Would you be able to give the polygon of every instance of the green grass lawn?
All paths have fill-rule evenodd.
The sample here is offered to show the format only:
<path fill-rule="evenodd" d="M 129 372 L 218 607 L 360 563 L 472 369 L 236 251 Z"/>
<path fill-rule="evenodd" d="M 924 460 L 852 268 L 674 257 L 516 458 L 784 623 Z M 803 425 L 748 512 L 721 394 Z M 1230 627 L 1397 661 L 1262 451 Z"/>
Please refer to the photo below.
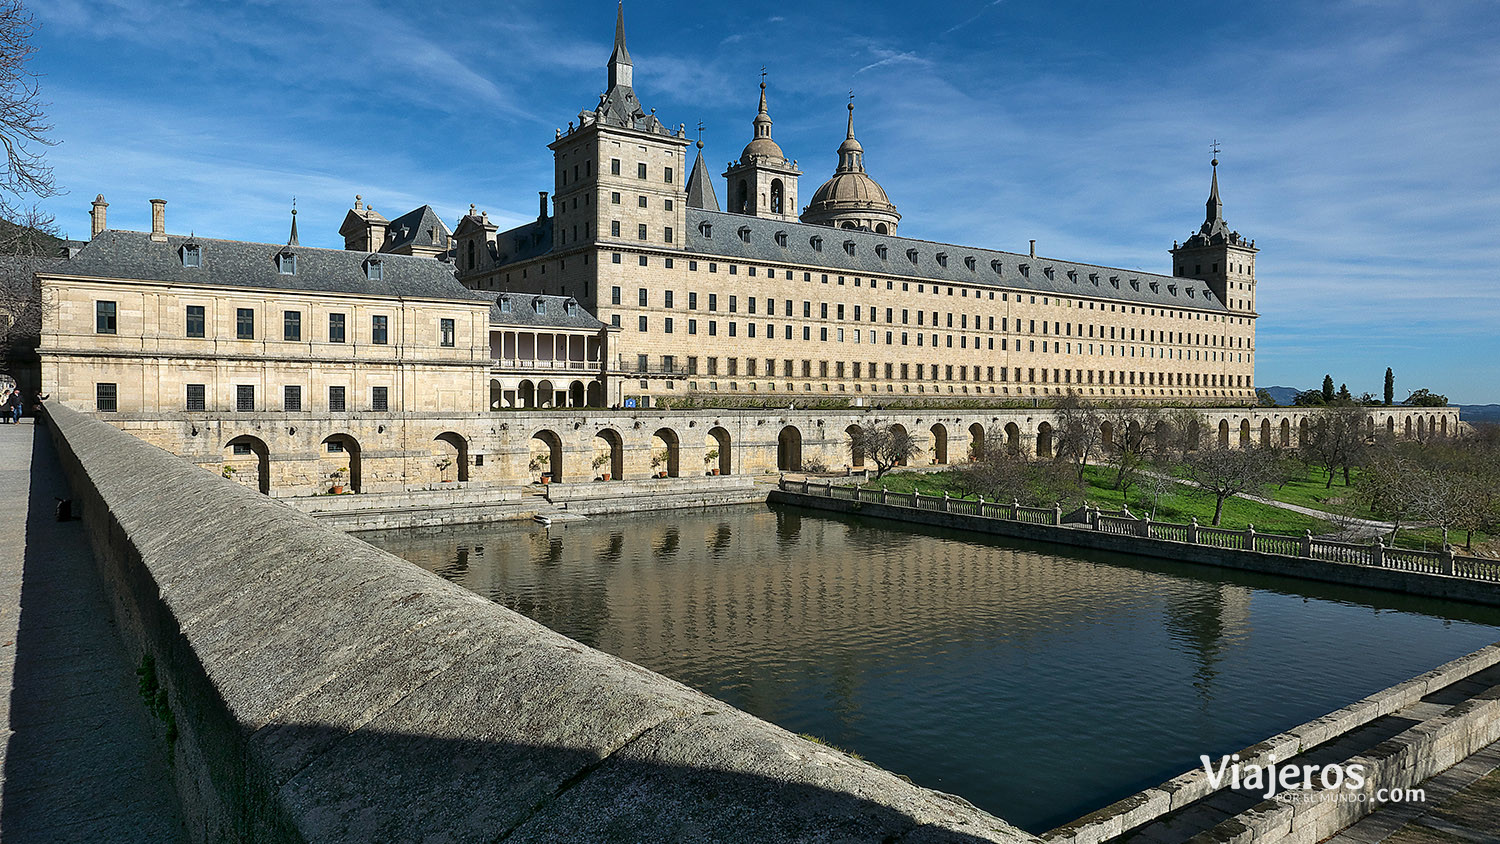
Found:
<path fill-rule="evenodd" d="M 1342 472 L 1334 473 L 1332 487 L 1325 487 L 1328 481 L 1328 473 L 1322 467 L 1312 467 L 1307 477 L 1293 480 L 1280 487 L 1269 486 L 1261 493 L 1261 497 L 1306 507 L 1333 512 L 1340 509 L 1351 490 L 1344 485 Z M 1355 469 L 1350 474 L 1351 483 L 1358 483 L 1359 470 Z"/>
<path fill-rule="evenodd" d="M 1332 532 L 1335 528 L 1325 521 L 1266 504 L 1235 498 L 1225 502 L 1221 528 L 1242 529 L 1252 523 L 1260 532 L 1298 535 L 1309 529 L 1316 535 Z M 868 486 L 883 487 L 894 492 L 910 493 L 915 490 L 925 495 L 941 495 L 946 492 L 955 497 L 962 497 L 967 492 L 957 471 L 935 473 L 899 473 L 889 475 Z M 1195 516 L 1202 525 L 1211 524 L 1215 501 L 1211 497 L 1178 483 L 1174 492 L 1163 496 L 1157 505 L 1156 520 L 1185 523 Z M 1106 509 L 1117 509 L 1126 502 L 1121 492 L 1112 488 L 1113 475 L 1110 469 L 1090 466 L 1085 471 L 1087 486 L 1084 495 L 1089 502 Z M 1134 487 L 1130 492 L 1128 504 L 1134 514 L 1149 515 L 1149 502 L 1143 502 L 1146 491 Z"/>

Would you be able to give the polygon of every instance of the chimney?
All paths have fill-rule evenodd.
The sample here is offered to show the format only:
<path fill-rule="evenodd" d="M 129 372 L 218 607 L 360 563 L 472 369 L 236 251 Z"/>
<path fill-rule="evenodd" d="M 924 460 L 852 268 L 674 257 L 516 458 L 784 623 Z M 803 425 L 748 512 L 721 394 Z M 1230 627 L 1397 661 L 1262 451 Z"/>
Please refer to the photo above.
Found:
<path fill-rule="evenodd" d="M 1031 259 L 1036 257 L 1036 250 L 1035 248 L 1036 240 L 1031 238 L 1030 243 L 1030 255 Z"/>
<path fill-rule="evenodd" d="M 539 220 L 545 220 L 548 215 L 548 208 L 547 204 L 548 192 L 544 191 L 539 191 Z"/>
<path fill-rule="evenodd" d="M 166 242 L 165 217 L 165 210 L 166 200 L 160 199 L 150 199 L 152 210 L 152 222 L 151 241 Z"/>
<path fill-rule="evenodd" d="M 91 220 L 91 239 L 96 238 L 106 230 L 106 212 L 108 204 L 100 193 L 92 203 Z"/>

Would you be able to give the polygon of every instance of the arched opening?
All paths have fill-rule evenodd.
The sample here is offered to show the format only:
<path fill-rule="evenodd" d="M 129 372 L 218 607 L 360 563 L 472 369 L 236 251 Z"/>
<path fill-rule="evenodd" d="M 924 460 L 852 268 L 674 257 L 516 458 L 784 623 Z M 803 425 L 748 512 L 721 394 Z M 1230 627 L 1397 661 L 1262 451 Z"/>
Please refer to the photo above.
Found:
<path fill-rule="evenodd" d="M 1395 433 L 1395 417 L 1388 417 L 1386 421 L 1386 429 L 1388 434 L 1394 437 Z"/>
<path fill-rule="evenodd" d="M 585 387 L 581 381 L 573 381 L 570 385 L 568 391 L 568 406 L 576 408 L 584 407 L 586 403 Z"/>
<path fill-rule="evenodd" d="M 770 191 L 770 212 L 776 214 L 783 214 L 784 199 L 783 192 L 784 190 L 782 180 L 778 179 L 773 179 Z"/>
<path fill-rule="evenodd" d="M 537 406 L 536 397 L 536 389 L 534 384 L 530 379 L 520 381 L 517 390 L 518 407 L 523 408 L 534 408 Z"/>
<path fill-rule="evenodd" d="M 675 478 L 680 476 L 680 442 L 676 432 L 669 428 L 660 428 L 653 434 L 652 445 L 652 467 L 657 474 Z"/>
<path fill-rule="evenodd" d="M 734 196 L 731 200 L 730 210 L 739 213 L 748 213 L 748 182 L 742 179 L 736 184 Z"/>
<path fill-rule="evenodd" d="M 537 383 L 536 394 L 536 406 L 539 408 L 554 408 L 556 405 L 556 389 L 553 383 L 549 380 L 543 380 Z"/>
<path fill-rule="evenodd" d="M 941 424 L 933 424 L 930 429 L 932 440 L 933 463 L 937 465 L 947 464 L 948 460 L 947 453 L 947 442 L 948 438 L 946 427 Z"/>
<path fill-rule="evenodd" d="M 875 233 L 883 235 L 890 233 L 887 226 L 885 223 L 877 223 L 875 227 Z"/>
<path fill-rule="evenodd" d="M 623 443 L 621 435 L 612 429 L 603 429 L 596 434 L 593 441 L 594 453 L 591 464 L 600 480 L 623 480 Z"/>
<path fill-rule="evenodd" d="M 1260 445 L 1265 448 L 1269 448 L 1272 443 L 1272 427 L 1269 419 L 1263 419 L 1260 426 Z"/>
<path fill-rule="evenodd" d="M 969 458 L 976 461 L 984 458 L 985 448 L 985 429 L 981 424 L 976 422 L 969 426 L 970 439 Z"/>
<path fill-rule="evenodd" d="M 589 382 L 587 389 L 587 406 L 597 408 L 601 408 L 605 406 L 604 386 L 598 381 Z"/>
<path fill-rule="evenodd" d="M 489 409 L 492 411 L 502 409 L 504 401 L 504 392 L 503 385 L 497 380 L 492 379 L 489 383 Z"/>
<path fill-rule="evenodd" d="M 1195 418 L 1190 421 L 1187 426 L 1186 451 L 1196 451 L 1200 446 L 1202 439 L 1202 435 L 1200 422 Z"/>
<path fill-rule="evenodd" d="M 540 481 L 544 478 L 551 483 L 561 483 L 564 478 L 563 453 L 561 437 L 553 431 L 544 429 L 536 432 L 532 436 L 529 444 L 528 461 L 528 470 Z"/>
<path fill-rule="evenodd" d="M 1301 447 L 1308 445 L 1311 441 L 1310 426 L 1309 420 L 1305 417 L 1299 420 L 1298 427 L 1298 446 Z"/>
<path fill-rule="evenodd" d="M 783 427 L 778 436 L 777 468 L 781 471 L 802 471 L 802 436 L 800 430 L 794 426 Z"/>
<path fill-rule="evenodd" d="M 722 427 L 715 426 L 709 430 L 705 443 L 705 467 L 707 471 L 723 476 L 731 474 L 732 457 L 730 433 Z"/>
<path fill-rule="evenodd" d="M 434 439 L 436 464 L 439 471 L 439 481 L 456 480 L 460 482 L 469 481 L 469 452 L 468 441 L 460 434 L 453 432 L 443 432 Z"/>
<path fill-rule="evenodd" d="M 269 453 L 267 445 L 259 438 L 249 435 L 241 435 L 232 439 L 225 445 L 221 473 L 225 477 L 243 484 L 257 488 L 261 493 L 269 495 L 270 491 Z"/>
<path fill-rule="evenodd" d="M 1161 420 L 1156 423 L 1154 430 L 1155 441 L 1158 452 L 1163 453 L 1167 452 L 1171 443 L 1171 427 L 1165 420 Z"/>
<path fill-rule="evenodd" d="M 1141 451 L 1142 441 L 1142 430 L 1138 420 L 1132 419 L 1127 423 L 1126 434 L 1126 441 L 1125 446 L 1135 452 Z"/>
<path fill-rule="evenodd" d="M 1037 428 L 1036 452 L 1037 458 L 1050 459 L 1053 455 L 1053 429 L 1049 422 L 1042 421 Z"/>
<path fill-rule="evenodd" d="M 320 459 L 333 486 L 345 485 L 355 493 L 362 492 L 362 460 L 360 447 L 356 439 L 346 434 L 334 434 L 322 440 L 322 452 Z"/>
<path fill-rule="evenodd" d="M 1016 423 L 1010 422 L 1005 425 L 1005 445 L 1008 454 L 1013 456 L 1019 453 L 1021 449 L 1021 444 L 1020 429 Z"/>
<path fill-rule="evenodd" d="M 1419 415 L 1417 418 L 1417 436 L 1419 440 L 1426 439 L 1426 428 L 1425 419 Z"/>
<path fill-rule="evenodd" d="M 1239 446 L 1242 448 L 1249 448 L 1252 444 L 1251 422 L 1247 419 L 1241 421 L 1239 428 Z"/>
<path fill-rule="evenodd" d="M 860 426 L 851 424 L 846 428 L 845 433 L 849 440 L 851 457 L 850 466 L 854 469 L 862 469 L 865 465 L 865 455 L 863 447 L 862 430 Z"/>
<path fill-rule="evenodd" d="M 1100 437 L 1103 448 L 1107 451 L 1112 450 L 1114 446 L 1114 431 L 1113 424 L 1108 421 L 1103 421 L 1100 426 Z"/>
<path fill-rule="evenodd" d="M 890 430 L 893 437 L 898 443 L 904 439 L 910 441 L 910 436 L 905 426 L 898 423 L 890 425 Z M 904 457 L 900 457 L 893 465 L 903 467 L 908 465 L 908 458 Z"/>
<path fill-rule="evenodd" d="M 1411 416 L 1406 416 L 1404 422 L 1404 432 L 1403 436 L 1407 439 L 1412 438 L 1413 432 L 1413 421 Z"/>
<path fill-rule="evenodd" d="M 1220 420 L 1218 427 L 1218 446 L 1221 448 L 1228 448 L 1230 444 L 1230 427 L 1227 420 Z"/>
<path fill-rule="evenodd" d="M 846 221 L 841 224 L 840 228 L 848 230 L 852 230 L 857 228 L 856 224 L 851 221 Z"/>
<path fill-rule="evenodd" d="M 1280 423 L 1280 445 L 1288 448 L 1291 444 L 1291 428 L 1289 419 L 1283 418 Z"/>
<path fill-rule="evenodd" d="M 1440 428 L 1440 436 L 1446 438 L 1448 434 L 1448 424 L 1446 416 L 1440 418 L 1439 422 Z"/>

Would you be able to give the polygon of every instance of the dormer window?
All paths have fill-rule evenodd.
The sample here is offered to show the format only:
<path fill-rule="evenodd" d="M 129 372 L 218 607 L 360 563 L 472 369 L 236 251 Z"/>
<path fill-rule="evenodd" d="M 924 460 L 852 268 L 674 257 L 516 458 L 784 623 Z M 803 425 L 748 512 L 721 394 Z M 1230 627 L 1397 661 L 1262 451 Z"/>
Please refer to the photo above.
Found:
<path fill-rule="evenodd" d="M 372 257 L 366 260 L 364 267 L 366 277 L 368 281 L 383 281 L 383 263 L 379 258 Z"/>
<path fill-rule="evenodd" d="M 876 255 L 883 260 L 888 260 L 888 246 L 885 244 L 878 244 L 875 248 Z"/>
<path fill-rule="evenodd" d="M 809 242 L 812 248 L 816 251 L 821 252 L 823 248 L 823 238 L 816 235 L 810 238 Z"/>
<path fill-rule="evenodd" d="M 1089 279 L 1094 285 L 1098 286 L 1100 282 L 1100 278 L 1099 274 L 1095 273 L 1089 273 Z"/>
<path fill-rule="evenodd" d="M 1078 271 L 1069 269 L 1067 272 L 1068 278 L 1075 283 L 1079 282 L 1078 281 Z"/>
<path fill-rule="evenodd" d="M 201 247 L 193 243 L 183 244 L 180 250 L 182 265 L 189 268 L 196 268 L 201 267 L 202 256 Z"/>
<path fill-rule="evenodd" d="M 1044 273 L 1046 277 L 1050 280 L 1055 280 L 1055 272 L 1054 268 L 1049 266 L 1044 268 Z"/>
<path fill-rule="evenodd" d="M 1160 286 L 1158 281 L 1152 281 L 1148 283 L 1150 288 L 1153 292 L 1159 292 Z"/>
<path fill-rule="evenodd" d="M 912 264 L 916 264 L 918 261 L 918 253 L 916 249 L 907 249 L 905 255 Z"/>
<path fill-rule="evenodd" d="M 1169 284 L 1167 287 L 1169 294 L 1173 296 L 1177 295 L 1177 285 L 1173 284 Z"/>
<path fill-rule="evenodd" d="M 947 267 L 948 263 L 948 253 L 940 252 L 936 254 L 936 259 L 941 267 Z"/>
<path fill-rule="evenodd" d="M 1117 276 L 1111 276 L 1109 280 L 1112 286 L 1117 289 L 1120 287 L 1120 278 Z"/>
<path fill-rule="evenodd" d="M 1023 277 L 1029 278 L 1029 264 L 1023 264 L 1025 263 L 1019 265 L 1019 269 Z"/>
<path fill-rule="evenodd" d="M 1189 297 L 1194 297 L 1195 293 L 1195 289 L 1191 288 L 1187 288 L 1186 291 Z"/>
<path fill-rule="evenodd" d="M 788 246 L 788 234 L 784 231 L 776 231 L 774 238 L 778 246 L 785 248 Z"/>
<path fill-rule="evenodd" d="M 997 259 L 995 259 L 990 262 L 991 269 L 998 275 L 1003 275 L 1003 265 L 1001 261 Z"/>
<path fill-rule="evenodd" d="M 576 316 L 578 305 L 575 299 L 569 298 L 563 303 L 564 311 L 567 316 Z"/>
<path fill-rule="evenodd" d="M 278 254 L 276 259 L 279 273 L 285 275 L 295 275 L 297 272 L 296 254 L 288 251 Z"/>
<path fill-rule="evenodd" d="M 1133 289 L 1139 291 L 1140 287 L 1140 283 L 1138 279 L 1133 278 L 1128 281 Z"/>
<path fill-rule="evenodd" d="M 843 244 L 844 251 L 851 256 L 855 255 L 855 242 L 851 240 L 845 240 Z"/>
<path fill-rule="evenodd" d="M 976 259 L 971 256 L 967 256 L 964 260 L 965 265 L 971 272 L 975 270 L 976 266 Z"/>
<path fill-rule="evenodd" d="M 748 226 L 742 226 L 738 228 L 737 233 L 742 242 L 749 243 L 751 230 Z"/>
<path fill-rule="evenodd" d="M 700 233 L 706 238 L 712 238 L 712 224 L 706 220 L 699 223 L 699 227 Z"/>
<path fill-rule="evenodd" d="M 539 296 L 533 300 L 533 307 L 536 314 L 541 315 L 545 315 L 547 311 L 546 303 L 545 299 Z"/>
<path fill-rule="evenodd" d="M 507 295 L 503 295 L 498 298 L 498 303 L 501 313 L 512 313 L 512 306 L 511 297 Z"/>

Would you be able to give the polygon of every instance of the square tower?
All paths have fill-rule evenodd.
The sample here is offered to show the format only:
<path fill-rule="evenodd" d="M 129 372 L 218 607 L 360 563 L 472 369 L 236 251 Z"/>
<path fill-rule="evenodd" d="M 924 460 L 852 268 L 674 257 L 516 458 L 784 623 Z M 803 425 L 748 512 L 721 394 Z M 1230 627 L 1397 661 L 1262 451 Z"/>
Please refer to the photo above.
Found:
<path fill-rule="evenodd" d="M 1216 171 L 1218 161 L 1214 158 L 1211 190 L 1206 205 L 1206 219 L 1200 229 L 1180 245 L 1175 243 L 1170 251 L 1173 257 L 1173 275 L 1205 281 L 1227 308 L 1236 313 L 1251 314 L 1255 313 L 1255 256 L 1258 251 L 1253 241 L 1247 241 L 1236 231 L 1229 230 L 1223 218 Z"/>

